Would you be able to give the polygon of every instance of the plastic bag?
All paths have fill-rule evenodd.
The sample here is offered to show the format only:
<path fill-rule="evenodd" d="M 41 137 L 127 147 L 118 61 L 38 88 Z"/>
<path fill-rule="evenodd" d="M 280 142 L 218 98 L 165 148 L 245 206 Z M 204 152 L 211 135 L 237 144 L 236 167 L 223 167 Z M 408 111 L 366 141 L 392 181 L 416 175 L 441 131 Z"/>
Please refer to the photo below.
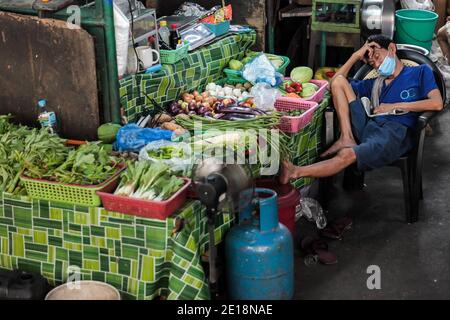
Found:
<path fill-rule="evenodd" d="M 403 9 L 415 9 L 426 10 L 435 11 L 435 7 L 433 1 L 431 0 L 401 0 L 401 5 Z"/>
<path fill-rule="evenodd" d="M 181 142 L 173 142 L 165 140 L 158 140 L 150 143 L 143 148 L 141 150 L 139 154 L 139 161 L 149 161 L 163 163 L 169 166 L 172 172 L 179 172 L 184 175 L 188 172 L 192 165 L 191 156 L 191 148 L 189 144 Z M 170 159 L 160 159 L 151 157 L 148 152 L 152 150 L 158 150 L 164 147 L 174 147 L 178 150 L 182 151 L 182 155 L 177 155 L 175 150 Z"/>
<path fill-rule="evenodd" d="M 266 55 L 261 53 L 261 54 L 245 65 L 243 71 L 243 78 L 255 85 L 255 84 L 263 82 L 266 83 L 273 87 L 280 85 L 282 81 L 283 76 L 277 72 L 274 66 L 267 57 Z"/>
<path fill-rule="evenodd" d="M 157 128 L 153 129 L 149 128 L 142 128 L 134 124 L 128 124 L 120 129 L 117 134 L 116 138 L 116 142 L 114 144 L 114 149 L 121 152 L 128 151 L 138 152 L 144 147 L 148 144 L 153 141 L 162 140 L 168 140 L 170 141 L 173 135 L 172 131 Z"/>
<path fill-rule="evenodd" d="M 200 21 L 201 23 L 214 24 L 220 23 L 226 21 L 231 21 L 232 19 L 232 7 L 233 6 L 229 5 L 225 7 L 219 6 L 214 7 L 209 11 L 213 11 L 214 12 L 210 15 L 204 18 Z"/>
<path fill-rule="evenodd" d="M 116 49 L 117 53 L 117 61 L 118 73 L 119 77 L 123 76 L 127 70 L 128 57 L 129 35 L 130 24 L 128 19 L 118 6 L 113 2 L 114 19 L 115 31 Z"/>
<path fill-rule="evenodd" d="M 130 3 L 131 5 L 131 10 L 134 14 L 135 18 L 140 15 L 140 11 L 146 9 L 146 8 L 143 4 L 143 3 L 137 0 L 114 0 L 114 4 L 116 4 L 118 8 L 122 11 L 122 13 L 128 17 L 131 16 L 130 11 Z"/>
<path fill-rule="evenodd" d="M 315 222 L 318 229 L 324 229 L 327 224 L 327 220 L 323 212 L 323 210 L 319 202 L 312 198 L 301 198 L 299 207 L 296 213 L 295 220 L 298 221 L 303 215 L 306 219 L 311 222 Z"/>
<path fill-rule="evenodd" d="M 204 15 L 208 12 L 206 9 L 199 5 L 195 3 L 190 2 L 186 2 L 182 4 L 181 5 L 178 10 L 176 10 L 174 14 L 180 16 L 185 16 L 190 17 L 192 16 L 196 17 L 200 17 Z"/>
<path fill-rule="evenodd" d="M 254 97 L 254 102 L 257 108 L 266 111 L 270 111 L 274 110 L 275 100 L 281 95 L 278 89 L 272 87 L 266 83 L 258 83 L 254 86 L 253 86 L 249 94 Z"/>

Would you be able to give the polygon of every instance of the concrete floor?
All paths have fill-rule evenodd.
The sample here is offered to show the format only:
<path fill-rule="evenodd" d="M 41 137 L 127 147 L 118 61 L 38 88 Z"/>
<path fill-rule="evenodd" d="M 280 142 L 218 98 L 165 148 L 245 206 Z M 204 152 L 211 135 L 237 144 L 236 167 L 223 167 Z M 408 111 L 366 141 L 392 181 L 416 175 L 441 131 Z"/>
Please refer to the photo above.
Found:
<path fill-rule="evenodd" d="M 434 134 L 426 139 L 423 176 L 424 182 L 424 200 L 420 205 L 419 222 L 411 225 L 405 222 L 401 174 L 398 168 L 383 168 L 366 174 L 366 186 L 363 191 L 347 192 L 342 190 L 342 175 L 337 178 L 327 216 L 329 220 L 342 215 L 351 215 L 355 223 L 353 229 L 346 233 L 342 241 L 329 241 L 330 250 L 338 255 L 338 264 L 329 266 L 319 264 L 307 267 L 297 253 L 296 260 L 296 299 L 450 299 L 450 145 L 450 112 L 444 112 L 433 124 Z M 369 276 L 366 269 L 373 264 L 381 268 L 381 290 L 369 290 L 366 283 Z M 317 231 L 314 224 L 303 219 L 298 222 L 298 236 L 315 235 Z"/>

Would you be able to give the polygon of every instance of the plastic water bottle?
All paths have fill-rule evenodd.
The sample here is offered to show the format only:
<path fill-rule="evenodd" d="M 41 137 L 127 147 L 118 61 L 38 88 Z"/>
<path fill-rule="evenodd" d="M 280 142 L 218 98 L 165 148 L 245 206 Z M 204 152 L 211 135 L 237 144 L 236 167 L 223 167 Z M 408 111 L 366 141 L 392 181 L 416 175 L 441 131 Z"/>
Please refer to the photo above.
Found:
<path fill-rule="evenodd" d="M 47 109 L 47 101 L 44 99 L 38 101 L 39 113 L 38 120 L 41 126 L 41 127 L 46 128 L 48 129 L 50 133 L 55 134 L 59 133 L 58 132 L 56 115 L 55 112 L 49 111 Z"/>
<path fill-rule="evenodd" d="M 301 198 L 300 203 L 297 209 L 295 218 L 297 222 L 301 217 L 305 217 L 309 221 L 316 223 L 318 229 L 322 229 L 326 227 L 327 221 L 322 208 L 318 201 L 314 199 L 310 198 Z"/>
<path fill-rule="evenodd" d="M 170 44 L 170 31 L 168 27 L 167 26 L 167 22 L 163 20 L 164 21 L 160 21 L 160 26 L 158 32 L 160 38 L 163 43 L 167 46 L 171 45 Z"/>

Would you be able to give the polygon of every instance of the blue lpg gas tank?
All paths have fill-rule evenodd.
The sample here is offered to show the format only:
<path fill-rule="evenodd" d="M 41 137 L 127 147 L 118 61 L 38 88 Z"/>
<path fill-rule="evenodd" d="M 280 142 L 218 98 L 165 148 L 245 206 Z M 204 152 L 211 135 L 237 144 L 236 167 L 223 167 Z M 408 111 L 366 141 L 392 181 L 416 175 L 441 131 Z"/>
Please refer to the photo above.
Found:
<path fill-rule="evenodd" d="M 259 199 L 259 214 L 251 215 L 257 206 L 250 205 L 240 212 L 238 225 L 234 226 L 226 236 L 226 269 L 228 288 L 228 293 L 231 299 L 242 300 L 283 300 L 292 299 L 294 291 L 294 271 L 293 242 L 291 234 L 287 228 L 278 221 L 277 195 L 272 189 L 255 189 Z"/>

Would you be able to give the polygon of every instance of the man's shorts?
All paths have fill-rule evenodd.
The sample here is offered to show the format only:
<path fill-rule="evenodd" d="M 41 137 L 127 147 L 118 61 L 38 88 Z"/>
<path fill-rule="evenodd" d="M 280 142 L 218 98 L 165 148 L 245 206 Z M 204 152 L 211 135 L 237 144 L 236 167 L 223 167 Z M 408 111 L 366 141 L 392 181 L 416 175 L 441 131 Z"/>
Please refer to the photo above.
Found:
<path fill-rule="evenodd" d="M 351 118 L 352 130 L 356 139 L 359 144 L 353 148 L 356 154 L 358 171 L 365 171 L 389 165 L 410 151 L 414 147 L 411 130 L 407 127 L 397 122 L 378 119 L 377 117 L 369 118 L 364 110 L 363 106 L 359 98 L 349 104 Z"/>

